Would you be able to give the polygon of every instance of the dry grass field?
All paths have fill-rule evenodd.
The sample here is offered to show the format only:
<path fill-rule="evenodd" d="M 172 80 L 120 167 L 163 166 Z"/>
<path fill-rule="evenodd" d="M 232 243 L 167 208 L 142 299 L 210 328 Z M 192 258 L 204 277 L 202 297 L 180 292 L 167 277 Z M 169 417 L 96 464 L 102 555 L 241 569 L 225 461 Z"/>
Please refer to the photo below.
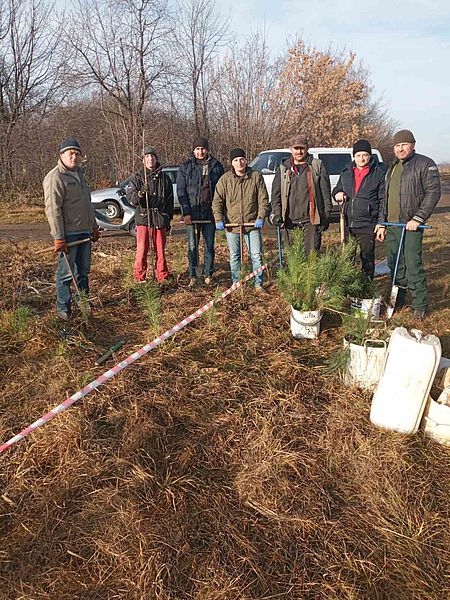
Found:
<path fill-rule="evenodd" d="M 289 310 L 277 291 L 272 267 L 265 296 L 256 295 L 250 286 L 235 292 L 210 311 L 0 456 L 0 600 L 442 600 L 450 597 L 450 450 L 420 433 L 410 436 L 379 430 L 369 422 L 370 392 L 348 387 L 326 371 L 331 354 L 343 345 L 340 316 L 326 314 L 319 339 L 295 341 L 289 331 Z M 169 265 L 175 278 L 151 307 L 136 292 L 129 279 L 135 244 L 132 238 L 102 239 L 94 253 L 91 283 L 92 313 L 62 325 L 54 316 L 54 259 L 52 254 L 34 255 L 43 243 L 26 239 L 0 242 L 0 327 L 1 359 L 0 436 L 3 443 L 92 380 L 230 286 L 225 241 L 218 242 L 216 288 L 187 288 L 185 236 L 173 235 L 168 244 Z M 426 235 L 425 252 L 433 310 L 423 323 L 417 324 L 406 309 L 394 316 L 392 325 L 417 326 L 440 337 L 444 356 L 450 357 L 448 211 L 433 216 L 433 229 Z M 127 342 L 105 366 L 95 366 L 95 359 L 121 338 Z M 276 260 L 275 239 L 265 237 L 267 259 Z M 339 242 L 334 231 L 325 235 L 325 244 Z M 380 279 L 380 289 L 387 291 L 387 278 Z"/>

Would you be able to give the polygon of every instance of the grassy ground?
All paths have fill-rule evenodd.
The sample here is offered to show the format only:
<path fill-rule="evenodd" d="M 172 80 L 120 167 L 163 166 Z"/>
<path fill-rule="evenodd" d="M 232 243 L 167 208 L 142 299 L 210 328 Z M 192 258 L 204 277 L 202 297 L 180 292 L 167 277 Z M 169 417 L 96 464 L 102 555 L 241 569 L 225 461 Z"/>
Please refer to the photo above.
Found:
<path fill-rule="evenodd" d="M 407 436 L 378 430 L 368 421 L 371 393 L 345 386 L 325 370 L 331 354 L 343 344 L 340 318 L 326 314 L 320 339 L 296 342 L 289 332 L 289 311 L 270 279 L 265 297 L 256 296 L 249 286 L 233 295 L 0 457 L 0 600 L 143 600 L 384 599 L 388 600 L 439 599 L 450 597 L 450 535 L 449 531 L 450 451 L 422 434 Z M 2 394 L 0 398 L 0 436 L 3 442 L 92 380 L 211 299 L 216 288 L 187 288 L 184 239 L 172 237 L 168 245 L 169 265 L 176 278 L 160 297 L 161 307 L 138 294 L 129 281 L 134 252 L 132 239 L 103 240 L 94 255 L 91 280 L 93 313 L 87 317 L 79 315 L 65 328 L 54 317 L 54 257 L 33 254 L 41 245 L 35 242 L 0 243 L 1 286 L 0 323 Z M 435 217 L 432 231 L 426 236 L 425 253 L 434 312 L 420 326 L 425 332 L 440 335 L 444 356 L 450 356 L 450 333 L 448 224 Z M 218 245 L 216 289 L 223 290 L 230 284 L 224 239 Z M 96 367 L 95 360 L 119 338 L 127 343 L 106 366 Z M 395 316 L 393 325 L 418 326 L 407 310 Z M 275 240 L 266 238 L 267 256 L 276 259 Z M 337 243 L 337 233 L 330 233 L 324 243 Z M 379 284 L 385 292 L 389 283 L 384 277 Z"/>

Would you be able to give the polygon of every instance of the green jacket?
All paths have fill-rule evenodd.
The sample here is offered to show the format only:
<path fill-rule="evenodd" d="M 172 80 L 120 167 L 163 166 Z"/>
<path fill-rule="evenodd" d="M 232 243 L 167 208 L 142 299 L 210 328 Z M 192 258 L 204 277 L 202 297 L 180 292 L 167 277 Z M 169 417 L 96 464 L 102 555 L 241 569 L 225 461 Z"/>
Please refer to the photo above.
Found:
<path fill-rule="evenodd" d="M 68 170 L 60 159 L 57 165 L 45 176 L 43 183 L 45 206 L 45 213 L 50 226 L 51 235 L 55 239 L 64 239 L 67 233 L 92 232 L 96 224 L 94 211 L 91 204 L 90 189 L 84 179 L 83 171 L 79 167 L 76 171 Z"/>
<path fill-rule="evenodd" d="M 224 174 L 219 180 L 216 186 L 212 207 L 215 222 L 224 221 L 225 223 L 248 223 L 255 222 L 257 218 L 264 219 L 267 213 L 268 203 L 268 195 L 263 176 L 258 172 L 248 168 L 244 176 L 239 177 L 235 174 L 234 169 Z M 231 231 L 239 232 L 239 228 L 231 228 Z"/>

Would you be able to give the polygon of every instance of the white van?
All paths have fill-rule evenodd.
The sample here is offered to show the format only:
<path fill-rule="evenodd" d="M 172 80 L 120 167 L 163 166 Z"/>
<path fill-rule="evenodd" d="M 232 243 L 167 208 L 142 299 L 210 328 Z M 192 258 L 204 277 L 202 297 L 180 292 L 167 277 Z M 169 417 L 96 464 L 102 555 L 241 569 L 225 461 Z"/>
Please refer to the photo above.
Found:
<path fill-rule="evenodd" d="M 340 174 L 344 167 L 353 161 L 353 157 L 352 152 L 352 148 L 332 148 L 321 147 L 317 148 L 309 148 L 307 152 L 314 157 L 322 160 L 330 178 L 331 186 L 331 191 L 336 185 Z M 248 164 L 251 168 L 262 173 L 268 192 L 270 202 L 271 194 L 272 184 L 276 170 L 284 159 L 292 155 L 288 147 L 283 149 L 278 149 L 263 151 Z M 372 148 L 372 156 L 382 164 L 382 156 L 378 150 Z"/>

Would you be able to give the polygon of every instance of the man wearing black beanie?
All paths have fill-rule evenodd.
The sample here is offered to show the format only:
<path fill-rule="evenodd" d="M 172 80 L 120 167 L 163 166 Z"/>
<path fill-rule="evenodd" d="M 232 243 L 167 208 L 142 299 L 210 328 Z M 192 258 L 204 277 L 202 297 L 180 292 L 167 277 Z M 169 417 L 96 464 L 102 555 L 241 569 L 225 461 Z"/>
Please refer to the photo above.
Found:
<path fill-rule="evenodd" d="M 380 227 L 378 223 L 385 221 L 385 215 L 380 209 L 384 196 L 384 171 L 372 154 L 372 149 L 368 140 L 360 139 L 353 145 L 353 152 L 354 162 L 343 169 L 336 186 L 331 194 L 345 212 L 345 238 L 351 237 L 358 241 L 363 272 L 371 279 L 373 279 L 375 270 L 375 244 L 376 234 Z"/>
<path fill-rule="evenodd" d="M 251 169 L 247 164 L 246 154 L 243 148 L 235 148 L 230 151 L 231 171 L 227 172 L 218 182 L 212 206 L 217 230 L 226 230 L 226 237 L 230 255 L 230 266 L 232 282 L 237 283 L 241 276 L 242 257 L 241 250 L 244 238 L 250 257 L 253 271 L 258 270 L 262 265 L 262 237 L 261 232 L 268 206 L 268 196 L 263 177 L 259 172 Z M 263 273 L 261 272 L 254 277 L 255 291 L 264 293 L 263 285 Z M 227 226 L 228 222 L 234 226 Z"/>
<path fill-rule="evenodd" d="M 215 226 L 214 226 L 211 206 L 216 184 L 225 171 L 220 162 L 209 154 L 209 143 L 207 138 L 198 136 L 193 141 L 193 155 L 180 166 L 177 176 L 177 193 L 185 223 L 188 243 L 189 287 L 195 285 L 198 276 L 202 274 L 206 285 L 211 283 L 214 270 L 215 246 Z M 204 243 L 204 256 L 203 273 L 199 273 L 198 258 L 198 247 L 200 239 L 200 233 L 203 237 Z"/>

